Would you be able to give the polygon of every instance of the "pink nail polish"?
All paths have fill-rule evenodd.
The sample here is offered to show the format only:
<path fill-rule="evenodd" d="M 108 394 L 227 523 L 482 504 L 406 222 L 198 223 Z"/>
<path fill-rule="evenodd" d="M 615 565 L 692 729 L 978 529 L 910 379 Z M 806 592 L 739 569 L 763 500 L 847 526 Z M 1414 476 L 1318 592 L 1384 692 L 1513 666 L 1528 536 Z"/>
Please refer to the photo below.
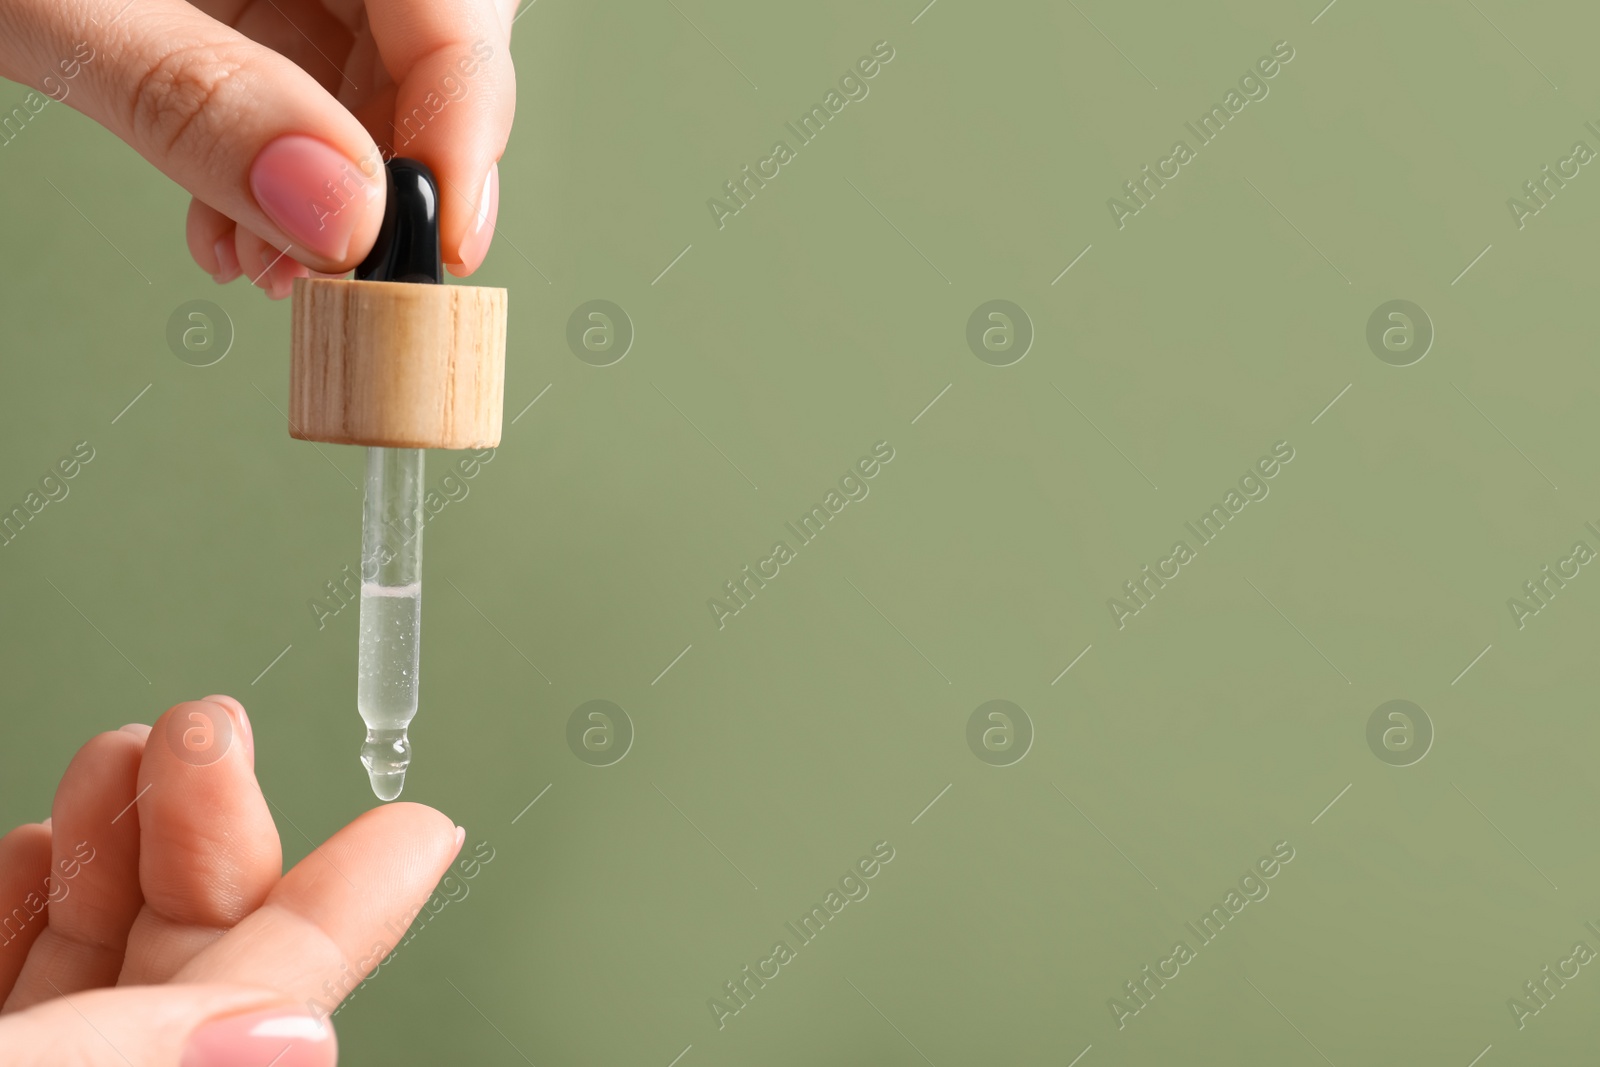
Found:
<path fill-rule="evenodd" d="M 241 271 L 233 238 L 230 236 L 219 239 L 215 244 L 214 249 L 219 266 L 218 272 L 213 276 L 219 284 L 224 284 L 239 276 Z"/>
<path fill-rule="evenodd" d="M 310 1016 L 277 1009 L 212 1020 L 202 1025 L 189 1037 L 179 1067 L 236 1067 L 247 1064 L 271 1064 L 275 1067 L 335 1067 L 337 1056 L 336 1042 L 331 1027 Z"/>
<path fill-rule="evenodd" d="M 360 166 L 326 143 L 301 134 L 282 135 L 262 149 L 251 166 L 250 183 L 258 204 L 296 246 L 333 261 L 346 258 L 352 236 L 365 217 L 369 203 L 382 197 L 382 187 L 364 173 Z"/>
<path fill-rule="evenodd" d="M 494 226 L 497 219 L 499 194 L 498 167 L 497 162 L 490 167 L 476 203 L 476 208 L 460 247 L 460 270 L 452 272 L 461 275 L 469 274 L 480 266 L 486 256 L 494 231 Z"/>

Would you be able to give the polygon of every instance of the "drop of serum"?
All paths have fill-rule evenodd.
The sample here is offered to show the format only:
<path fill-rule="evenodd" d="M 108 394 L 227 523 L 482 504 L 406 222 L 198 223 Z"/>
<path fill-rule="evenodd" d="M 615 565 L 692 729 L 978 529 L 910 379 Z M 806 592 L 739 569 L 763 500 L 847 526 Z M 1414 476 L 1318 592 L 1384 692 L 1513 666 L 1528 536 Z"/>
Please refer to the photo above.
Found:
<path fill-rule="evenodd" d="M 410 761 L 410 745 L 406 728 L 394 729 L 369 729 L 361 753 L 361 760 L 368 772 L 372 789 L 377 798 L 386 802 L 396 800 L 403 790 L 406 771 Z"/>

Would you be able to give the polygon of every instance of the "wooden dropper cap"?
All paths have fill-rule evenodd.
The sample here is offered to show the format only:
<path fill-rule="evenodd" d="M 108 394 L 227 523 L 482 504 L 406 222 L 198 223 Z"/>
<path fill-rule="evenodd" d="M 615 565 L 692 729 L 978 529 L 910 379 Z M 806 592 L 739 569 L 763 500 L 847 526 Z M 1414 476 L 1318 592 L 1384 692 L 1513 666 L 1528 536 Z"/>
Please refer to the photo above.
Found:
<path fill-rule="evenodd" d="M 467 449 L 499 446 L 502 431 L 507 300 L 505 289 L 443 284 L 438 227 L 438 191 L 428 167 L 418 161 L 397 158 L 389 161 L 385 215 L 375 247 L 351 280 L 298 278 L 293 284 L 289 430 L 293 438 L 322 442 L 403 448 Z"/>

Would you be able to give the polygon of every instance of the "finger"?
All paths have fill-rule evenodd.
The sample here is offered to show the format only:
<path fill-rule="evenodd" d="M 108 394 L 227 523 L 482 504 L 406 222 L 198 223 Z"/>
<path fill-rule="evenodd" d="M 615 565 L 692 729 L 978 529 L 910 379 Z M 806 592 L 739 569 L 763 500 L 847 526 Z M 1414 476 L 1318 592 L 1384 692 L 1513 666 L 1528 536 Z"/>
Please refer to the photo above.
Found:
<path fill-rule="evenodd" d="M 197 199 L 191 199 L 186 222 L 186 243 L 197 264 L 219 284 L 225 284 L 242 274 L 241 267 L 236 254 L 234 221 Z"/>
<path fill-rule="evenodd" d="M 267 243 L 253 233 L 239 227 L 236 231 L 235 242 L 238 258 L 254 285 L 276 301 L 289 295 L 294 277 L 308 275 L 308 270 L 282 250 Z"/>
<path fill-rule="evenodd" d="M 497 215 L 499 188 L 497 163 L 504 151 L 515 113 L 515 74 L 507 44 L 507 27 L 496 4 L 486 0 L 412 0 L 396 3 L 368 3 L 370 26 L 384 63 L 397 84 L 391 129 L 393 154 L 422 160 L 433 171 L 440 187 L 442 252 L 453 273 L 470 274 L 486 256 Z"/>
<path fill-rule="evenodd" d="M 71 1064 L 75 1067 L 126 1067 L 130 1064 L 193 1067 L 227 1067 L 270 1064 L 274 1067 L 335 1067 L 338 1047 L 331 1025 L 268 990 L 246 986 L 191 985 L 98 990 L 70 995 L 0 1019 L 0 1054 L 7 1065 Z"/>
<path fill-rule="evenodd" d="M 270 274 L 272 285 L 269 295 L 273 300 L 283 300 L 291 294 L 293 280 L 298 277 L 309 277 L 311 273 L 310 269 L 286 255 L 272 267 Z"/>
<path fill-rule="evenodd" d="M 145 903 L 130 932 L 120 984 L 161 983 L 261 904 L 280 877 L 282 858 L 277 831 L 253 773 L 253 741 L 241 706 L 194 700 L 174 707 L 159 719 L 147 744 L 139 776 L 140 881 Z"/>
<path fill-rule="evenodd" d="M 385 186 L 376 146 L 359 121 L 302 67 L 180 0 L 139 0 L 136 11 L 125 11 L 125 0 L 90 0 L 70 5 L 54 0 L 13 0 L 8 5 L 8 32 L 0 37 L 0 73 L 40 86 L 62 57 L 74 57 L 75 72 L 60 99 L 106 127 L 197 198 L 320 271 L 349 269 L 365 257 L 381 222 Z"/>
<path fill-rule="evenodd" d="M 45 824 L 26 824 L 0 838 L 0 1004 L 4 1004 L 25 964 L 31 948 L 47 924 L 47 882 L 50 870 L 52 832 Z"/>
<path fill-rule="evenodd" d="M 5 1006 L 7 1011 L 23 1009 L 58 995 L 114 984 L 121 969 L 128 933 L 143 903 L 139 885 L 140 832 L 138 814 L 133 810 L 138 773 L 148 728 L 139 727 L 97 735 L 81 748 L 69 765 L 57 789 L 52 814 L 53 841 L 47 927 L 36 942 Z"/>
<path fill-rule="evenodd" d="M 395 946 L 459 851 L 463 834 L 443 814 L 422 805 L 400 802 L 369 811 L 345 827 L 283 877 L 264 905 L 177 974 L 177 980 L 192 982 L 247 981 L 271 987 L 298 1003 L 317 1003 L 330 1012 Z"/>

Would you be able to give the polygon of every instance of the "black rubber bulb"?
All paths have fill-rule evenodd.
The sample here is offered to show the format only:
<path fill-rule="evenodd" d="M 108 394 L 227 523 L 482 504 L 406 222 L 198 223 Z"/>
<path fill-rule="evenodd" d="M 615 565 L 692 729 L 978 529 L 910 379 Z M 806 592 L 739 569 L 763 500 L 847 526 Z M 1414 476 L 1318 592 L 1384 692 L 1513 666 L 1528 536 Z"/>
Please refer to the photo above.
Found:
<path fill-rule="evenodd" d="M 354 278 L 361 280 L 443 284 L 439 220 L 439 199 L 437 185 L 429 168 L 418 160 L 395 157 L 386 164 L 387 194 L 383 221 L 372 251 L 356 269 Z"/>

